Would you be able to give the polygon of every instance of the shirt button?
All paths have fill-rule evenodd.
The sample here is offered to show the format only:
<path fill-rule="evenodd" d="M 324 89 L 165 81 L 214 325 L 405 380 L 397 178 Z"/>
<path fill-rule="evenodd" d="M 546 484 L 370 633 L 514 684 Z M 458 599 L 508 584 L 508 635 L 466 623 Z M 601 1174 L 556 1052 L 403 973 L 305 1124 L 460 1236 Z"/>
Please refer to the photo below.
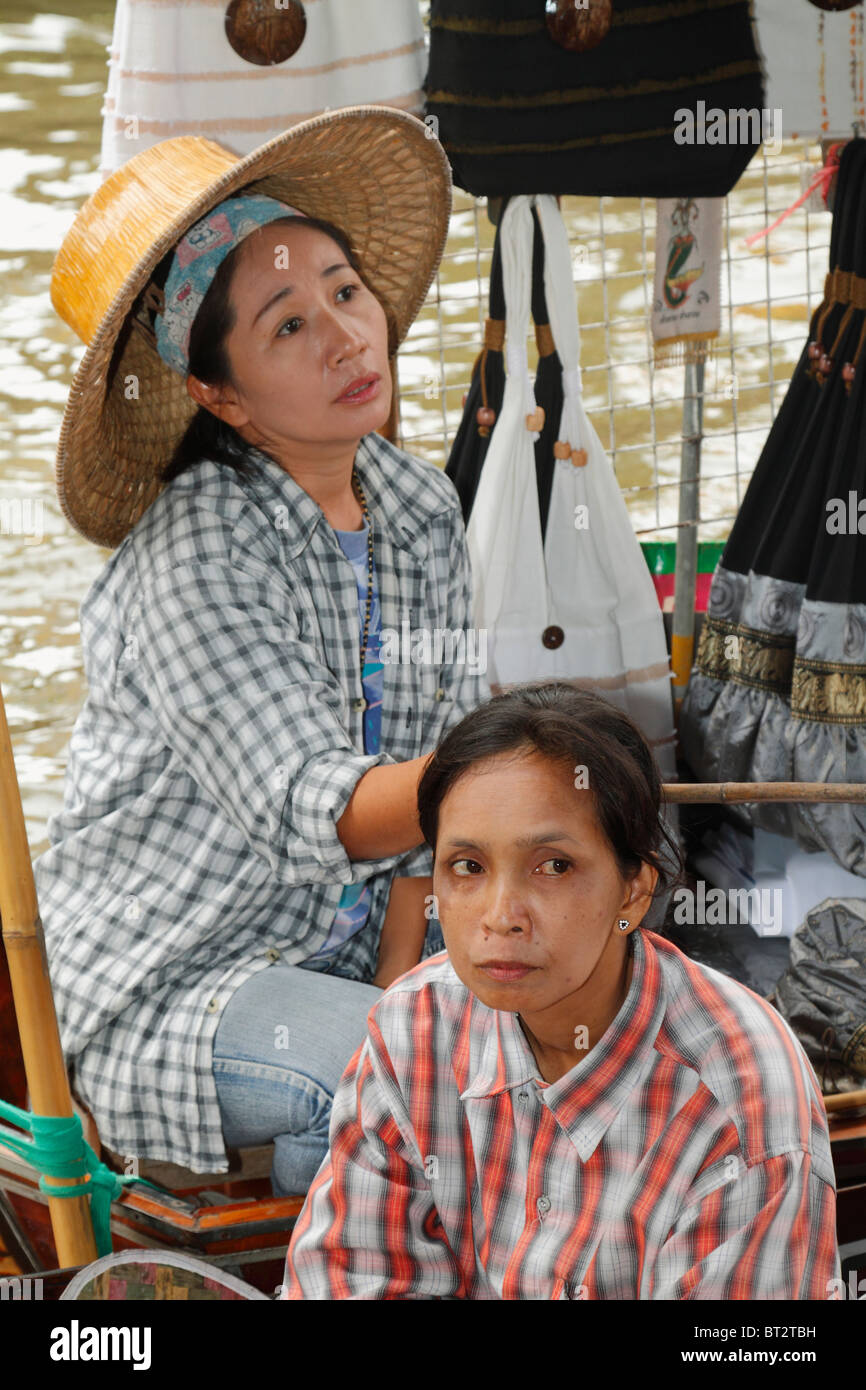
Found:
<path fill-rule="evenodd" d="M 366 706 L 366 700 L 362 697 L 358 697 L 352 703 L 353 709 L 357 711 L 363 710 Z"/>
<path fill-rule="evenodd" d="M 539 1214 L 542 1217 L 550 1211 L 552 1205 L 550 1199 L 546 1194 L 542 1194 L 537 1200 L 536 1206 Z"/>
<path fill-rule="evenodd" d="M 564 641 L 564 631 L 559 625 L 551 625 L 543 631 L 541 639 L 544 646 L 549 649 L 555 649 L 561 646 Z"/>
<path fill-rule="evenodd" d="M 443 688 L 440 687 L 436 689 L 434 697 L 436 701 L 442 701 L 445 696 L 445 692 Z"/>
<path fill-rule="evenodd" d="M 215 1013 L 219 1008 L 219 1002 L 216 998 L 212 998 L 209 1002 L 207 1006 L 207 1011 L 210 1013 Z"/>
<path fill-rule="evenodd" d="M 528 1092 L 523 1090 L 518 1093 L 518 1099 L 521 1101 L 527 1101 L 529 1097 Z"/>
<path fill-rule="evenodd" d="M 267 950 L 265 954 L 268 961 L 273 963 L 281 959 L 280 951 L 277 949 L 272 947 Z"/>

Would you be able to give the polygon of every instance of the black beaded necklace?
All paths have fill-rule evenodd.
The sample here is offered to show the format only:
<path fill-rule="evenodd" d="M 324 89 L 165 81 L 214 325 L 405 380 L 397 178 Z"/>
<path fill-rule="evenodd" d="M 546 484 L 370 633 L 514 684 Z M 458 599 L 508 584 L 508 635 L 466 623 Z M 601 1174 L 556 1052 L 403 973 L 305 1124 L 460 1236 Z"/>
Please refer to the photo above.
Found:
<path fill-rule="evenodd" d="M 362 510 L 363 516 L 368 528 L 367 548 L 368 556 L 367 585 L 367 593 L 364 626 L 360 654 L 361 675 L 362 683 L 371 609 L 373 578 L 373 548 L 372 523 L 357 467 L 354 463 L 352 475 Z"/>

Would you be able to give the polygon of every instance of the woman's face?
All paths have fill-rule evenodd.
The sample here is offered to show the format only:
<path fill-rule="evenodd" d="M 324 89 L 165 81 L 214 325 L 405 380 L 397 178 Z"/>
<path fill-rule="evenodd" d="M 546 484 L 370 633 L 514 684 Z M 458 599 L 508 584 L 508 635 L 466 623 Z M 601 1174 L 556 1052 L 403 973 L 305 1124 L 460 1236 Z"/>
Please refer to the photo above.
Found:
<path fill-rule="evenodd" d="M 440 804 L 433 879 L 439 917 L 451 963 L 464 984 L 488 1007 L 518 1012 L 529 1019 L 553 1017 L 575 997 L 585 1000 L 595 981 L 611 981 L 625 967 L 628 935 L 617 928 L 618 919 L 626 917 L 634 928 L 646 913 L 656 872 L 645 865 L 631 882 L 622 878 L 617 860 L 598 822 L 590 790 L 576 789 L 569 769 L 533 751 L 517 750 L 479 762 L 453 785 Z"/>
<path fill-rule="evenodd" d="M 338 245 L 320 229 L 292 224 L 291 220 L 265 226 L 246 238 L 239 250 L 229 293 L 236 320 L 225 342 L 232 373 L 232 388 L 223 388 L 223 401 L 229 405 L 218 412 L 245 437 L 258 446 L 291 455 L 292 446 L 344 446 L 381 427 L 389 416 L 392 388 L 388 359 L 387 324 L 383 306 L 349 265 Z M 355 400 L 344 393 L 362 378 L 378 379 Z"/>

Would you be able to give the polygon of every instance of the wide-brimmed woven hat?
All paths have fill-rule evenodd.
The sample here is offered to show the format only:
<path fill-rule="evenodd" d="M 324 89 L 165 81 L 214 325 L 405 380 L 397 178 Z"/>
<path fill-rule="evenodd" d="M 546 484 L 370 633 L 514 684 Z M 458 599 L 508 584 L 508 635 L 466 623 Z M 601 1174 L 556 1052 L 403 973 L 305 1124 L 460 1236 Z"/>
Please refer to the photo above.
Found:
<path fill-rule="evenodd" d="M 155 268 L 194 223 L 217 204 L 243 190 L 267 195 L 344 229 L 366 279 L 393 319 L 391 354 L 404 339 L 430 288 L 448 236 L 452 194 L 450 167 L 439 142 L 418 118 L 394 108 L 366 105 L 345 108 L 302 122 L 243 158 L 202 137 L 181 137 L 159 143 L 129 160 L 103 183 L 80 211 L 55 260 L 51 284 L 52 305 L 87 346 L 70 391 L 60 435 L 56 467 L 58 495 L 65 515 L 81 534 L 100 545 L 116 547 L 161 491 L 160 470 L 166 465 L 197 407 L 187 395 L 184 378 L 162 361 L 140 303 Z"/>

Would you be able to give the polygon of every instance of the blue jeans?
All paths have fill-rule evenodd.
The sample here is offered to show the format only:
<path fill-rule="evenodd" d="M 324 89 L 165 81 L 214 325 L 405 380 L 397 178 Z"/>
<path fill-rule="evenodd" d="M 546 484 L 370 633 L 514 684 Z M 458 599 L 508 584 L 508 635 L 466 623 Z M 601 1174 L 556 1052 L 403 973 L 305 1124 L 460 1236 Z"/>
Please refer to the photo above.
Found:
<path fill-rule="evenodd" d="M 366 1036 L 366 1015 L 383 992 L 376 987 L 340 977 L 277 962 L 256 974 L 235 991 L 222 1013 L 213 1045 L 213 1065 L 225 1141 L 230 1148 L 275 1142 L 271 1180 L 275 1196 L 305 1193 L 327 1153 L 330 1110 L 337 1084 L 353 1053 Z"/>

